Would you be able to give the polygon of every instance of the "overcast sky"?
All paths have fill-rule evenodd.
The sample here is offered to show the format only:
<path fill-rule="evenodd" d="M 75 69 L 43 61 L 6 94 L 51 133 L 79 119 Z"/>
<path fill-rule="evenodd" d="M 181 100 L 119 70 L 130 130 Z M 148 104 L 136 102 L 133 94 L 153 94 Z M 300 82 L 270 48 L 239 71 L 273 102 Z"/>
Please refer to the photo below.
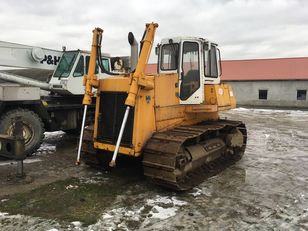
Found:
<path fill-rule="evenodd" d="M 239 59 L 308 56 L 308 1 L 304 0 L 163 0 L 144 1 L 140 0 L 131 0 L 123 1 L 113 0 L 109 1 L 105 0 L 13 0 L 7 1 L 1 0 L 0 5 L 0 21 L 1 29 L 0 40 L 39 46 L 60 50 L 63 44 L 69 49 L 79 49 L 90 50 L 92 29 L 97 26 L 104 29 L 103 46 L 102 50 L 113 55 L 129 55 L 130 49 L 127 40 L 127 32 L 132 31 L 139 42 L 140 41 L 146 22 L 157 22 L 159 26 L 156 35 L 155 45 L 164 37 L 179 36 L 200 36 L 216 42 L 220 45 L 223 59 Z"/>

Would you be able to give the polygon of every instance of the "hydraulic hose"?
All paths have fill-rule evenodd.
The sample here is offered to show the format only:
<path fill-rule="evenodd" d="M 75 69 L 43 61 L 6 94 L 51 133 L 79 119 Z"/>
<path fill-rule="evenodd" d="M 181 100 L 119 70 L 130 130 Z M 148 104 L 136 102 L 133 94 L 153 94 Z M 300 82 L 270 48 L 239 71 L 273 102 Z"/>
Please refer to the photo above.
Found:
<path fill-rule="evenodd" d="M 120 75 L 117 73 L 113 73 L 107 70 L 106 69 L 103 64 L 102 61 L 101 46 L 102 37 L 101 35 L 97 35 L 97 59 L 98 65 L 100 68 L 103 74 L 104 73 L 105 73 L 109 75 Z"/>

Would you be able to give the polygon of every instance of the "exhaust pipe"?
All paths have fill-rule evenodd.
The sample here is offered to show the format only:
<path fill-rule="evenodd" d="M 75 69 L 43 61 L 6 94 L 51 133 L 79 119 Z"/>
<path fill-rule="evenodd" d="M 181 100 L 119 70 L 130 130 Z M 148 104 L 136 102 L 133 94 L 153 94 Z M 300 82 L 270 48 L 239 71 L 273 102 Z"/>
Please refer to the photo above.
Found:
<path fill-rule="evenodd" d="M 129 32 L 128 37 L 128 41 L 131 46 L 131 71 L 132 73 L 135 69 L 138 61 L 139 54 L 138 56 L 138 45 L 137 41 L 134 36 L 132 32 Z"/>

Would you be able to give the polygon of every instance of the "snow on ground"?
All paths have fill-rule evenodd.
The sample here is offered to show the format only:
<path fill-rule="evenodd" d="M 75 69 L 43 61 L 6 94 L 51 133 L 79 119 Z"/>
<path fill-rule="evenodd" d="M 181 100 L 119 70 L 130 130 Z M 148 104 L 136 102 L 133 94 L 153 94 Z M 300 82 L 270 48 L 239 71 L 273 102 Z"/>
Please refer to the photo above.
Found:
<path fill-rule="evenodd" d="M 39 158 L 27 158 L 29 159 L 25 159 L 23 162 L 24 164 L 28 164 L 43 161 Z M 8 160 L 6 161 L 1 161 L 0 164 L 0 168 L 1 166 L 12 165 L 17 165 L 17 162 L 14 160 Z"/>
<path fill-rule="evenodd" d="M 27 216 L 18 214 L 19 215 L 11 215 L 7 213 L 1 213 L 0 211 L 0 230 L 11 231 L 21 231 L 25 230 L 34 231 L 54 231 L 71 230 L 75 231 L 90 230 L 85 227 L 82 227 L 82 223 L 78 221 L 71 222 L 70 224 L 64 226 L 58 223 L 57 221 L 53 220 L 44 219 L 36 217 Z M 2 229 L 2 224 L 5 224 L 5 228 Z"/>
<path fill-rule="evenodd" d="M 121 194 L 112 206 L 103 209 L 97 223 L 85 227 L 77 221 L 70 223 L 63 227 L 55 221 L 19 215 L 11 215 L 4 213 L 0 213 L 0 230 L 90 230 L 219 230 L 308 230 L 308 115 L 308 111 L 289 110 L 255 109 L 238 108 L 222 114 L 222 118 L 227 117 L 231 119 L 244 121 L 248 131 L 248 145 L 243 159 L 220 174 L 207 180 L 189 192 L 178 194 L 153 186 L 152 188 L 142 181 Z M 88 178 L 81 178 L 80 182 L 87 184 L 95 184 L 104 187 L 108 187 L 108 179 L 101 176 Z M 51 145 L 56 145 L 51 135 L 47 140 L 51 141 Z M 54 136 L 63 136 L 61 132 Z M 132 202 L 127 205 L 127 200 Z M 135 189 L 133 194 L 131 188 Z"/>
<path fill-rule="evenodd" d="M 29 230 L 33 231 L 38 230 L 63 230 L 59 224 L 58 222 L 52 220 L 48 220 L 40 218 L 21 215 L 11 215 L 7 213 L 1 213 L 0 211 L 0 230 L 10 231 Z M 2 226 L 5 225 L 4 227 Z"/>
<path fill-rule="evenodd" d="M 280 118 L 280 116 L 283 116 L 292 119 L 294 116 L 295 118 L 293 119 L 300 119 L 300 121 L 305 120 L 305 122 L 308 118 L 308 111 L 298 110 L 293 110 L 273 109 L 268 109 L 256 108 L 258 109 L 250 108 L 246 108 L 240 107 L 231 110 L 228 112 L 226 113 L 230 114 L 230 113 L 234 114 L 248 115 L 246 114 L 251 115 L 252 113 L 256 115 L 264 115 L 271 116 L 273 120 L 274 117 Z"/>
<path fill-rule="evenodd" d="M 96 224 L 89 226 L 89 230 L 100 230 L 103 226 L 105 229 L 103 230 L 116 230 L 120 229 L 125 230 L 132 230 L 127 226 L 128 221 L 131 222 L 136 222 L 140 228 L 149 226 L 157 222 L 157 221 L 164 220 L 176 215 L 178 210 L 183 206 L 187 204 L 187 202 L 178 199 L 174 196 L 170 197 L 166 196 L 162 196 L 156 195 L 155 197 L 150 199 L 146 199 L 143 203 L 133 206 L 133 208 L 127 208 L 123 207 L 112 209 L 109 211 L 104 213 Z"/>
<path fill-rule="evenodd" d="M 56 131 L 52 132 L 46 132 L 44 133 L 45 137 L 45 140 L 58 139 L 59 137 L 62 138 L 66 133 L 62 131 Z"/>
<path fill-rule="evenodd" d="M 82 184 L 92 184 L 103 185 L 103 184 L 108 182 L 109 178 L 105 177 L 102 176 L 101 172 L 97 172 L 99 173 L 95 175 L 97 176 L 87 177 L 80 177 L 79 179 Z"/>
<path fill-rule="evenodd" d="M 56 151 L 56 146 L 59 141 L 59 140 L 63 139 L 66 133 L 62 131 L 56 131 L 52 132 L 45 132 L 44 134 L 45 136 L 43 142 L 40 147 L 34 154 L 35 156 L 44 155 L 50 153 L 52 153 Z"/>

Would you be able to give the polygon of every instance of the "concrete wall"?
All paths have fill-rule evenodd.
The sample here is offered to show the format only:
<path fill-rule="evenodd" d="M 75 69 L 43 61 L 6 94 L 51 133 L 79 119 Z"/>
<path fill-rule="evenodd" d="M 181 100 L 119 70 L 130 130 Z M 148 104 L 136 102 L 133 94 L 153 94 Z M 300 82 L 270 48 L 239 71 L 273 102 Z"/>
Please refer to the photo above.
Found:
<path fill-rule="evenodd" d="M 235 95 L 237 99 L 237 104 L 240 106 L 248 106 L 271 107 L 279 107 L 302 108 L 308 108 L 308 81 L 297 81 L 292 81 L 224 81 L 232 86 Z M 297 90 L 307 90 L 306 100 L 297 100 Z M 268 90 L 267 96 L 267 100 L 259 100 L 259 90 Z"/>

